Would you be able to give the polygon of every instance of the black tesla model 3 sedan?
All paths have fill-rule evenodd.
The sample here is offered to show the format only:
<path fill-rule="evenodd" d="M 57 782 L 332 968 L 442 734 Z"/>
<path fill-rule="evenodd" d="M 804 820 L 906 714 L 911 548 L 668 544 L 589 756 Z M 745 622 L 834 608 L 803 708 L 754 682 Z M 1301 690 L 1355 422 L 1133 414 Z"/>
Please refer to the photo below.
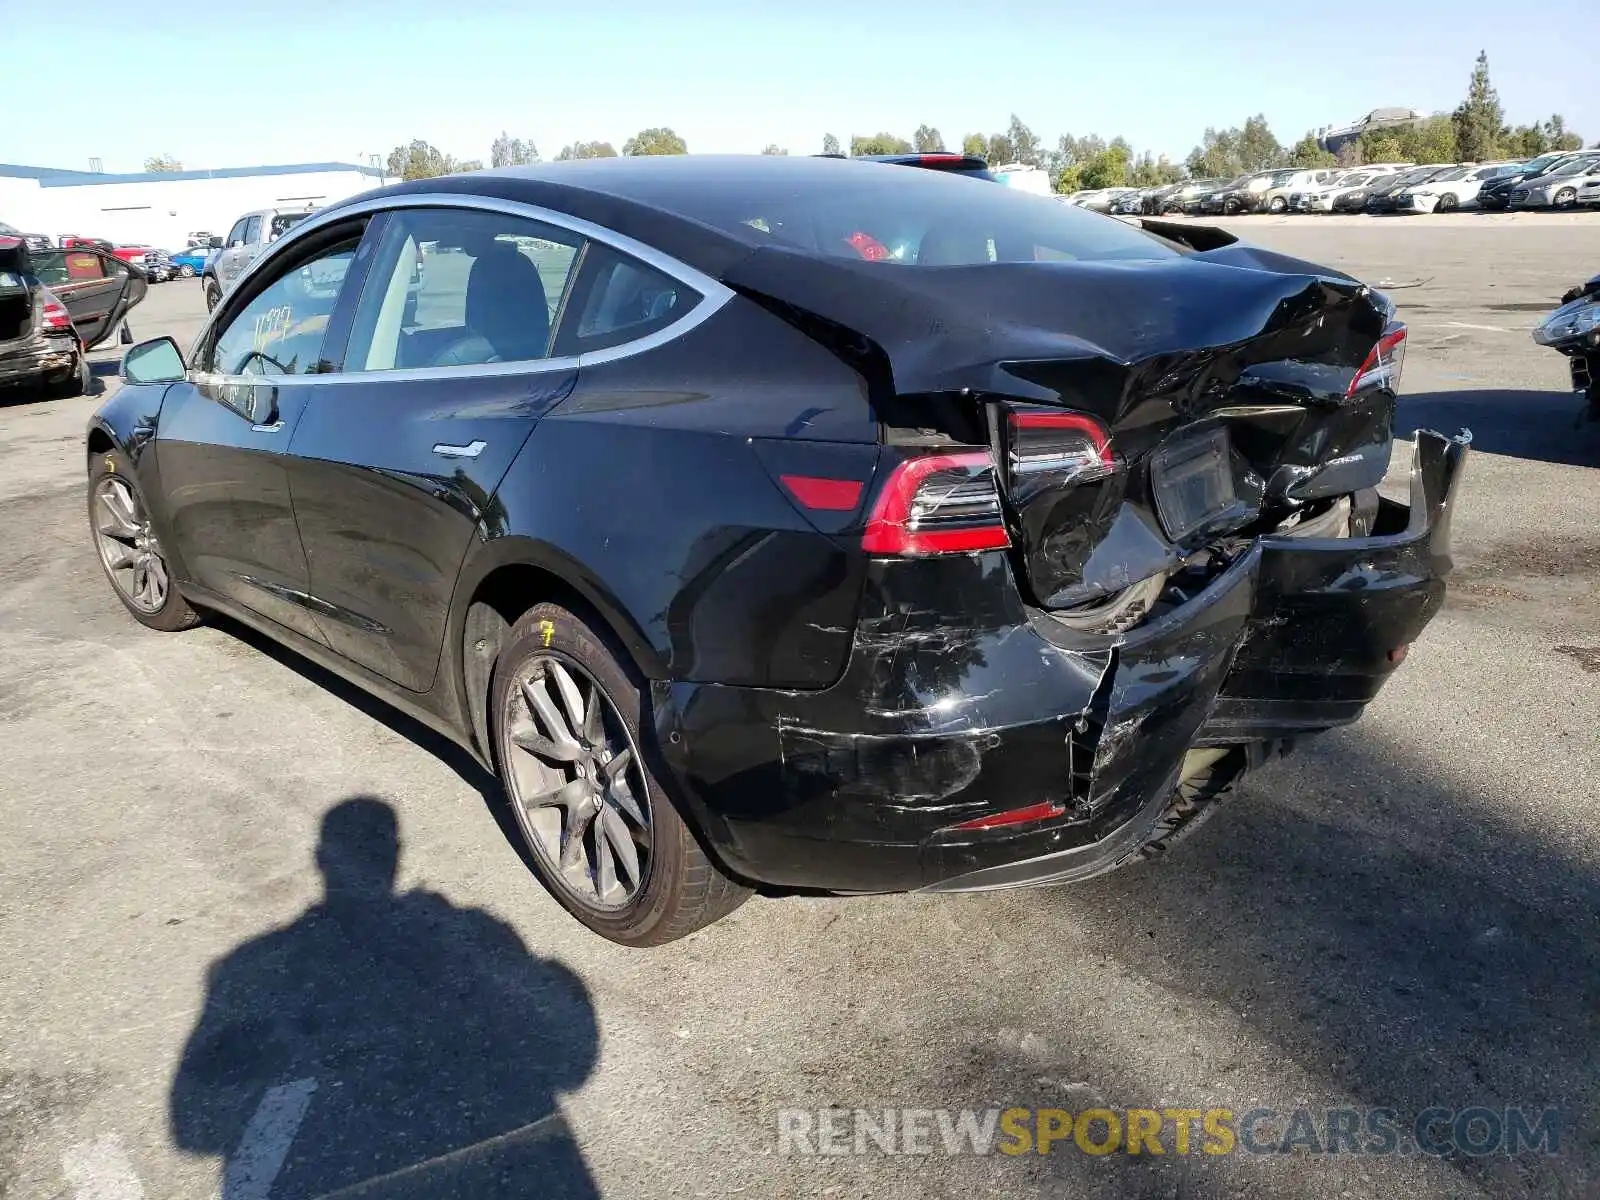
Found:
<path fill-rule="evenodd" d="M 1418 435 L 1408 505 L 1381 498 L 1405 333 L 1387 299 L 1346 276 L 1193 227 L 1129 224 L 979 181 L 880 164 L 809 158 L 644 157 L 551 165 L 407 183 L 333 205 L 292 230 L 242 276 L 185 357 L 165 338 L 128 351 L 124 387 L 88 428 L 88 513 L 105 572 L 132 615 L 154 629 L 181 630 L 212 610 L 254 626 L 452 736 L 500 775 L 541 882 L 584 924 L 619 943 L 659 944 L 725 915 L 753 889 L 847 893 L 1004 888 L 1072 881 L 1165 849 L 1243 769 L 1360 714 L 1442 601 L 1451 499 L 1469 438 Z"/>

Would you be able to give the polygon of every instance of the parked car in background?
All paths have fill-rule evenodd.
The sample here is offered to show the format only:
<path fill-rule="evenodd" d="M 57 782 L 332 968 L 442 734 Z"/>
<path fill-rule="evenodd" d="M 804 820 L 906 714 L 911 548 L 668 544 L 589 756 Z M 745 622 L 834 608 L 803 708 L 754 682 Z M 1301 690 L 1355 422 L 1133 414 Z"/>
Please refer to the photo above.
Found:
<path fill-rule="evenodd" d="M 204 295 L 208 311 L 214 308 L 221 298 L 265 249 L 295 225 L 309 217 L 313 209 L 265 209 L 248 213 L 238 219 L 214 255 L 204 267 Z"/>
<path fill-rule="evenodd" d="M 1514 209 L 1548 207 L 1561 210 L 1576 208 L 1580 188 L 1588 181 L 1589 177 L 1600 171 L 1600 153 L 1586 153 L 1571 157 L 1539 176 L 1523 179 L 1511 190 L 1510 207 Z"/>
<path fill-rule="evenodd" d="M 153 283 L 170 281 L 178 276 L 178 269 L 166 251 L 152 248 L 144 251 L 142 267 L 149 281 Z"/>
<path fill-rule="evenodd" d="M 1376 491 L 1390 465 L 1405 332 L 1390 299 L 1345 274 L 1244 245 L 1221 231 L 1144 228 L 937 173 L 802 156 L 607 158 L 405 183 L 333 205 L 271 247 L 200 329 L 187 358 L 168 337 L 129 350 L 123 388 L 95 414 L 84 443 L 89 531 L 110 590 L 145 627 L 176 632 L 221 611 L 421 719 L 497 775 L 529 865 L 557 902 L 596 934 L 636 947 L 678 939 L 732 911 L 754 891 L 949 892 L 1063 884 L 1165 853 L 1239 776 L 1312 734 L 1351 722 L 1380 691 L 1444 600 L 1450 524 L 1468 436 L 1416 435 L 1408 505 Z M 448 269 L 428 269 L 423 300 L 407 315 L 414 252 L 425 243 L 457 248 Z M 912 252 L 888 263 L 873 249 L 904 240 Z M 1361 754 L 1362 739 L 1341 738 L 1327 754 Z"/>
<path fill-rule="evenodd" d="M 1071 201 L 1075 205 L 1098 213 L 1108 213 L 1119 198 L 1134 190 L 1126 187 L 1114 187 L 1083 192 Z"/>
<path fill-rule="evenodd" d="M 1335 168 L 1304 169 L 1287 172 L 1285 177 L 1274 183 L 1261 194 L 1260 209 L 1270 214 L 1283 214 L 1292 208 L 1295 194 L 1326 185 L 1340 172 Z"/>
<path fill-rule="evenodd" d="M 170 256 L 179 276 L 183 278 L 191 278 L 201 274 L 214 251 L 207 246 L 193 246 Z"/>
<path fill-rule="evenodd" d="M 1331 213 L 1343 197 L 1350 196 L 1344 203 L 1348 204 L 1356 202 L 1352 193 L 1359 192 L 1359 204 L 1364 205 L 1366 194 L 1365 185 L 1387 173 L 1373 169 L 1363 169 L 1347 173 L 1321 188 L 1306 192 L 1304 200 L 1305 211 Z"/>
<path fill-rule="evenodd" d="M 1278 169 L 1255 173 L 1241 185 L 1223 192 L 1220 197 L 1221 211 L 1224 215 L 1231 215 L 1267 211 L 1268 205 L 1266 197 L 1269 192 L 1283 185 L 1300 172 L 1290 169 Z"/>
<path fill-rule="evenodd" d="M 1591 176 L 1581 184 L 1579 189 L 1578 204 L 1586 206 L 1600 205 L 1600 177 Z"/>
<path fill-rule="evenodd" d="M 1342 197 L 1342 207 L 1354 211 L 1364 210 L 1374 214 L 1394 211 L 1396 193 L 1400 190 L 1429 180 L 1459 169 L 1453 164 L 1426 164 L 1391 173 L 1369 181 L 1360 191 L 1364 193 L 1364 199 L 1358 202 L 1355 192 Z"/>
<path fill-rule="evenodd" d="M 34 249 L 15 235 L 0 235 L 0 383 L 36 386 L 58 395 L 77 395 L 88 388 L 90 377 L 86 353 L 109 338 L 130 309 L 144 298 L 147 286 L 143 273 L 101 249 L 92 247 Z"/>
<path fill-rule="evenodd" d="M 1228 197 L 1236 193 L 1250 179 L 1250 175 L 1242 175 L 1226 181 L 1222 184 L 1200 194 L 1195 201 L 1194 212 L 1207 215 L 1222 215 L 1227 211 Z M 1186 202 L 1185 211 L 1189 211 L 1189 206 Z"/>
<path fill-rule="evenodd" d="M 1492 163 L 1457 168 L 1417 184 L 1400 189 L 1394 196 L 1395 211 L 1406 213 L 1448 212 L 1464 208 L 1477 208 L 1480 190 L 1488 183 L 1520 170 L 1520 163 Z"/>
<path fill-rule="evenodd" d="M 1584 151 L 1560 151 L 1541 155 L 1524 163 L 1519 170 L 1494 179 L 1481 188 L 1478 197 L 1480 207 L 1492 211 L 1509 209 L 1513 191 L 1526 182 L 1530 182 L 1559 167 Z"/>
<path fill-rule="evenodd" d="M 1219 187 L 1225 186 L 1228 181 L 1214 177 L 1186 180 L 1178 185 L 1163 199 L 1160 213 L 1198 213 L 1198 198 Z"/>

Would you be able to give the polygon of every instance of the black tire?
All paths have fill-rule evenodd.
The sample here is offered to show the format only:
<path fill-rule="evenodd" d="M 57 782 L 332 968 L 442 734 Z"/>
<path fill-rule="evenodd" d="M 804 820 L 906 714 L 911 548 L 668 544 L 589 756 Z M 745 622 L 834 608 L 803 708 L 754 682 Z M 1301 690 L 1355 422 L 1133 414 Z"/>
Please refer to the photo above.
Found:
<path fill-rule="evenodd" d="M 206 276 L 204 283 L 204 295 L 207 311 L 210 312 L 214 310 L 221 299 L 221 291 L 219 283 L 214 276 Z"/>
<path fill-rule="evenodd" d="M 537 878 L 563 907 L 591 930 L 621 945 L 640 947 L 660 945 L 699 930 L 733 911 L 749 897 L 751 891 L 725 875 L 703 850 L 670 797 L 653 738 L 653 723 L 644 720 L 645 684 L 605 632 L 560 605 L 545 603 L 533 607 L 515 622 L 495 663 L 490 686 L 490 731 L 497 770 Z M 519 802 L 517 786 L 507 762 L 513 751 L 506 726 L 516 692 L 534 662 L 553 657 L 580 668 L 600 689 L 624 724 L 638 756 L 647 791 L 650 838 L 641 887 L 621 908 L 602 910 L 580 896 L 548 859 Z"/>
<path fill-rule="evenodd" d="M 1450 193 L 1444 193 L 1440 197 L 1436 206 L 1436 213 L 1447 213 L 1453 211 L 1459 206 L 1456 197 Z"/>
<path fill-rule="evenodd" d="M 146 627 L 165 632 L 177 632 L 199 624 L 200 616 L 182 596 L 168 560 L 162 560 L 167 580 L 164 602 L 152 611 L 134 603 L 119 584 L 99 547 L 102 539 L 99 531 L 98 494 L 102 481 L 114 475 L 125 484 L 136 500 L 141 514 L 148 514 L 148 505 L 125 457 L 117 449 L 95 453 L 90 460 L 87 494 L 87 512 L 91 536 L 96 546 L 96 555 L 114 593 L 133 617 Z"/>
<path fill-rule="evenodd" d="M 1198 775 L 1178 785 L 1168 806 L 1137 853 L 1137 857 L 1148 860 L 1159 859 L 1175 845 L 1195 832 L 1215 811 L 1218 803 L 1244 773 L 1247 759 L 1243 751 L 1236 751 L 1213 763 Z"/>
<path fill-rule="evenodd" d="M 1287 201 L 1282 197 L 1274 197 L 1269 202 L 1268 208 L 1270 213 L 1274 215 L 1280 215 L 1286 212 L 1287 208 Z"/>

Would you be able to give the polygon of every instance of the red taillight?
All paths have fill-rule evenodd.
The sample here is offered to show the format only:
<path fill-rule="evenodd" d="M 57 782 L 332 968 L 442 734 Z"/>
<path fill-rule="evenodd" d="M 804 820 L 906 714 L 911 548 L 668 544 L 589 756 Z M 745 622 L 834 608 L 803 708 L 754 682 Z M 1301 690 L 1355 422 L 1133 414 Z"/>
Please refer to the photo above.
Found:
<path fill-rule="evenodd" d="M 72 329 L 72 321 L 69 313 L 53 295 L 46 291 L 43 295 L 43 302 L 41 310 L 41 328 L 48 330 Z"/>
<path fill-rule="evenodd" d="M 1064 815 L 1067 810 L 1065 806 L 1052 802 L 1042 802 L 1037 804 L 973 819 L 950 827 L 954 830 L 967 831 L 976 831 L 1046 820 Z"/>
<path fill-rule="evenodd" d="M 1074 485 L 1105 477 L 1115 471 L 1116 463 L 1109 432 L 1098 419 L 1083 413 L 1045 410 L 1012 410 L 1007 417 L 1010 430 L 1008 460 L 1011 486 L 1016 493 L 1023 494 L 1045 487 L 1053 488 Z"/>
<path fill-rule="evenodd" d="M 1407 329 L 1403 324 L 1390 329 L 1382 336 L 1368 355 L 1347 390 L 1347 397 L 1353 397 L 1357 392 L 1371 387 L 1386 386 L 1393 390 L 1398 387 L 1403 365 Z"/>
<path fill-rule="evenodd" d="M 891 253 L 887 247 L 867 233 L 859 231 L 849 236 L 846 241 L 866 261 L 885 261 L 891 257 Z"/>
<path fill-rule="evenodd" d="M 859 481 L 833 479 L 785 474 L 780 476 L 781 482 L 801 505 L 808 509 L 820 511 L 855 511 L 864 485 Z"/>
<path fill-rule="evenodd" d="M 918 155 L 918 161 L 924 164 L 957 163 L 965 161 L 965 155 L 949 152 L 927 152 Z"/>
<path fill-rule="evenodd" d="M 896 467 L 874 502 L 862 543 L 864 551 L 875 555 L 920 556 L 1004 548 L 1009 544 L 996 487 L 993 459 L 987 451 L 922 456 L 904 461 Z"/>

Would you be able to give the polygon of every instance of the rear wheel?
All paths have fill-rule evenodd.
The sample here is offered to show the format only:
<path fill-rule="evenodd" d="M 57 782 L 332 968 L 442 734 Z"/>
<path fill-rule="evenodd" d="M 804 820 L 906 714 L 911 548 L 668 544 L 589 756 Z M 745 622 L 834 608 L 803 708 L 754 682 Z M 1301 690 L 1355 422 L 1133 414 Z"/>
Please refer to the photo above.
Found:
<path fill-rule="evenodd" d="M 193 266 L 184 263 L 179 270 L 179 274 L 184 278 L 192 278 L 195 273 Z"/>
<path fill-rule="evenodd" d="M 539 604 L 519 618 L 495 664 L 491 686 L 492 737 L 500 776 L 538 878 L 562 906 L 590 929 L 617 943 L 633 946 L 658 945 L 686 935 L 733 911 L 750 893 L 720 871 L 701 848 L 662 785 L 649 729 L 643 724 L 643 685 L 603 633 L 560 605 Z"/>
<path fill-rule="evenodd" d="M 1159 859 L 1173 846 L 1196 831 L 1214 812 L 1218 803 L 1245 772 L 1248 757 L 1242 746 L 1229 749 L 1190 751 L 1190 759 L 1165 811 L 1137 853 L 1139 858 Z"/>
<path fill-rule="evenodd" d="M 87 394 L 90 388 L 92 378 L 86 354 L 80 349 L 77 354 L 74 365 L 66 375 L 47 386 L 47 394 L 52 398 L 71 398 Z"/>
<path fill-rule="evenodd" d="M 1287 209 L 1287 201 L 1282 197 L 1273 197 L 1269 202 L 1268 208 L 1270 213 L 1276 215 L 1282 215 Z"/>

